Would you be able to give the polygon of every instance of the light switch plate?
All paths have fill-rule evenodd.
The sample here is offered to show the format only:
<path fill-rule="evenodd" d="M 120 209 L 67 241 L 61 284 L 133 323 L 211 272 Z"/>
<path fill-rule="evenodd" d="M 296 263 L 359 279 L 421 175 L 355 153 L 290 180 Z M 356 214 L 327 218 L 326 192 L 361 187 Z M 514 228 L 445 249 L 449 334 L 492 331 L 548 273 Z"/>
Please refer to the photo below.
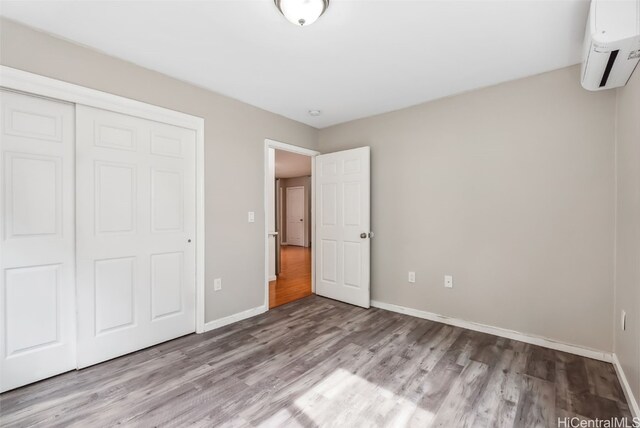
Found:
<path fill-rule="evenodd" d="M 453 277 L 450 275 L 445 275 L 444 280 L 444 284 L 445 288 L 453 288 Z"/>
<path fill-rule="evenodd" d="M 416 277 L 415 272 L 409 271 L 408 274 L 408 282 L 411 283 L 415 283 L 416 279 Z"/>
<path fill-rule="evenodd" d="M 222 287 L 222 280 L 221 278 L 217 278 L 215 279 L 214 280 L 214 291 L 220 291 Z"/>
<path fill-rule="evenodd" d="M 625 331 L 626 329 L 626 311 L 622 310 L 621 313 L 621 321 L 620 319 L 621 325 L 621 330 Z"/>

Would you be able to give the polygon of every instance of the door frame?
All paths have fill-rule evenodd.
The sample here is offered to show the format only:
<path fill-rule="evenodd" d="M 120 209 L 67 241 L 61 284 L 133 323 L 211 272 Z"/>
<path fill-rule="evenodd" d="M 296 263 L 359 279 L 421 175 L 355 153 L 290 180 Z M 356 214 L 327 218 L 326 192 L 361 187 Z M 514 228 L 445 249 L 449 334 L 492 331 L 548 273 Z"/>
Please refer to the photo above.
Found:
<path fill-rule="evenodd" d="M 311 157 L 311 167 L 312 167 L 310 196 L 311 202 L 311 249 L 312 253 L 311 262 L 311 281 L 312 293 L 315 293 L 315 258 L 313 255 L 316 251 L 315 226 L 315 156 L 320 155 L 320 152 L 267 138 L 264 141 L 264 190 L 263 206 L 264 230 L 264 257 L 265 263 L 264 280 L 264 305 L 265 311 L 269 311 L 269 239 L 268 220 L 269 168 L 269 149 L 273 149 L 286 151 Z"/>
<path fill-rule="evenodd" d="M 302 247 L 306 247 L 306 243 L 305 236 L 307 233 L 306 225 L 308 220 L 306 210 L 307 206 L 305 203 L 305 199 L 307 196 L 305 191 L 304 186 L 290 186 L 285 188 L 285 192 L 287 201 L 290 201 L 287 193 L 288 189 L 302 189 L 303 197 L 303 228 Z M 285 208 L 285 213 L 288 208 L 288 204 Z M 287 245 L 292 245 L 288 243 L 288 236 L 287 239 Z M 284 216 L 288 219 L 288 214 Z M 287 228 L 288 230 L 288 225 Z"/>
<path fill-rule="evenodd" d="M 199 117 L 104 92 L 78 85 L 1 65 L 0 66 L 0 87 L 11 90 L 71 103 L 84 105 L 177 126 L 195 131 L 196 135 L 196 269 L 196 333 L 205 333 L 205 211 L 204 188 L 205 184 L 204 175 L 205 162 L 204 155 L 204 119 Z"/>

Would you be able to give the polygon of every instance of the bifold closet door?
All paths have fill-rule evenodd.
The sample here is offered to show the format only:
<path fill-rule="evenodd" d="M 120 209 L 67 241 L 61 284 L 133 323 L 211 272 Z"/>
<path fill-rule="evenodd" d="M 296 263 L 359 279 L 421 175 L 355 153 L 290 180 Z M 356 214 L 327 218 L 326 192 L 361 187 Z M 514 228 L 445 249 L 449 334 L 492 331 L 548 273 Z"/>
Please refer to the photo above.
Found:
<path fill-rule="evenodd" d="M 195 131 L 116 113 L 78 105 L 76 110 L 77 122 L 76 182 L 77 194 L 77 260 L 78 330 L 78 368 L 84 367 L 190 333 L 195 331 Z"/>
<path fill-rule="evenodd" d="M 74 237 L 74 105 L 16 93 L 0 91 L 0 151 L 1 157 L 0 194 L 0 312 L 0 392 L 11 389 L 76 368 L 75 329 Z"/>

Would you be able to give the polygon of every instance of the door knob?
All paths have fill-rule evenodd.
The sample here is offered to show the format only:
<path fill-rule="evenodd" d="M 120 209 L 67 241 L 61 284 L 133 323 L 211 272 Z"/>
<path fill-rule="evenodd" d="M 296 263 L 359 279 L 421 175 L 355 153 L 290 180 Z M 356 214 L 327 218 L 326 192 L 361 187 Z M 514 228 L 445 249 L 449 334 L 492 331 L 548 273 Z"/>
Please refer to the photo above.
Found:
<path fill-rule="evenodd" d="M 363 239 L 367 238 L 367 233 L 362 233 L 361 232 L 360 237 Z"/>

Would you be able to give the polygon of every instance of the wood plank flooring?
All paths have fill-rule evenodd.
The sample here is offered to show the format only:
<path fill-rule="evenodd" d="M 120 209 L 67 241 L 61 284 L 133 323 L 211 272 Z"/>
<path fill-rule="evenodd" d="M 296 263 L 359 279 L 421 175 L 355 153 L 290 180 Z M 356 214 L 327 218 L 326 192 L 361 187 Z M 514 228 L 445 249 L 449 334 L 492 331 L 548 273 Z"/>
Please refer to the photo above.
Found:
<path fill-rule="evenodd" d="M 307 247 L 291 246 L 281 246 L 281 271 L 276 281 L 271 281 L 269 285 L 269 307 L 272 308 L 312 295 L 311 278 L 311 248 Z"/>
<path fill-rule="evenodd" d="M 470 427 L 557 427 L 557 417 L 574 416 L 584 419 L 594 418 L 631 417 L 613 367 L 609 364 L 485 334 L 377 309 L 366 310 L 313 295 L 255 317 L 202 335 L 191 335 L 76 372 L 72 372 L 0 395 L 0 425 L 9 427 L 42 426 L 196 426 L 359 427 L 363 426 Z"/>

